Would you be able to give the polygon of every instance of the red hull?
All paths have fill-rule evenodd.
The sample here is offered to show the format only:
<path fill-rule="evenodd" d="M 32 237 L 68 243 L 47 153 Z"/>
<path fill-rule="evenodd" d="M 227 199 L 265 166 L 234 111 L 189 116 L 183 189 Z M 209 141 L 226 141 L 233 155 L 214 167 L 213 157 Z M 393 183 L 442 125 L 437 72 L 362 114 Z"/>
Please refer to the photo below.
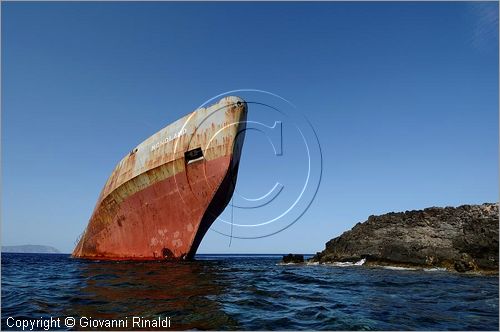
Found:
<path fill-rule="evenodd" d="M 114 187 L 107 196 L 102 195 L 91 218 L 88 226 L 73 253 L 73 257 L 104 260 L 147 260 L 170 259 L 188 259 L 193 257 L 205 233 L 230 200 L 235 186 L 243 137 L 244 124 L 239 124 L 235 135 L 229 135 L 222 140 L 224 145 L 215 146 L 205 151 L 205 155 L 216 158 L 202 158 L 191 161 L 179 158 L 152 168 Z M 246 119 L 246 105 L 237 117 L 239 121 Z M 115 185 L 112 178 L 106 186 Z M 191 147 L 192 140 L 184 146 Z M 137 185 L 141 183 L 149 183 L 145 186 Z M 173 175 L 162 178 L 166 174 Z"/>

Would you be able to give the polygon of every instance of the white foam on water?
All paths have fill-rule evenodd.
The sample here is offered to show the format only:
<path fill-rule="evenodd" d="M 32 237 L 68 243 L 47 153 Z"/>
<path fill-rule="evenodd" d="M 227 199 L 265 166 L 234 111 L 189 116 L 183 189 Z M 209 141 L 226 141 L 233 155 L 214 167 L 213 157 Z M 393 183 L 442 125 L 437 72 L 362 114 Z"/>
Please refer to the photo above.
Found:
<path fill-rule="evenodd" d="M 307 261 L 306 264 L 307 265 L 319 265 L 320 263 L 316 261 L 317 262 L 311 262 Z"/>
<path fill-rule="evenodd" d="M 418 270 L 415 268 L 407 267 L 391 266 L 378 266 L 378 267 L 390 270 Z"/>
<path fill-rule="evenodd" d="M 424 268 L 423 270 L 427 272 L 442 271 L 447 271 L 447 269 L 445 268 L 439 267 L 435 267 L 433 268 Z"/>
<path fill-rule="evenodd" d="M 330 265 L 338 267 L 348 267 L 357 266 L 361 266 L 366 262 L 366 258 L 365 260 L 364 258 L 356 262 L 335 262 L 327 264 Z"/>
<path fill-rule="evenodd" d="M 363 265 L 366 261 L 366 259 L 364 258 L 359 261 L 355 263 L 354 264 L 354 265 L 359 266 Z"/>

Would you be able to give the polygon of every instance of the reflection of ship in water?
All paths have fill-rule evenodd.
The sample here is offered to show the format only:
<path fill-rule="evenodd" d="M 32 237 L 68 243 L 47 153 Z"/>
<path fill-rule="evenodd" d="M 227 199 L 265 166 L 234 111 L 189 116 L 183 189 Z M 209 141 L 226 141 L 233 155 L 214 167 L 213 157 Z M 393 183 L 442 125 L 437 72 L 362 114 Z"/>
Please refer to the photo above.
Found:
<path fill-rule="evenodd" d="M 128 317 L 128 329 L 132 329 L 132 317 L 139 316 L 151 320 L 169 316 L 172 324 L 171 328 L 175 330 L 188 330 L 192 329 L 207 330 L 217 330 L 223 326 L 233 330 L 239 329 L 235 321 L 221 310 L 220 304 L 216 302 L 216 298 L 224 293 L 224 285 L 217 277 L 217 262 L 197 261 L 188 263 L 176 262 L 141 262 L 133 261 L 113 262 L 79 261 L 75 271 L 83 281 L 77 297 L 71 299 L 71 306 L 64 311 L 66 315 L 77 317 L 84 317 L 102 320 L 121 319 Z M 123 328 L 117 328 L 113 330 L 123 330 Z"/>
<path fill-rule="evenodd" d="M 105 260 L 131 260 L 188 259 L 193 258 L 204 235 L 229 202 L 234 190 L 244 136 L 247 104 L 239 97 L 226 97 L 208 108 L 201 108 L 171 124 L 150 137 L 136 147 L 118 163 L 104 187 L 88 224 L 73 252 L 72 257 Z"/>

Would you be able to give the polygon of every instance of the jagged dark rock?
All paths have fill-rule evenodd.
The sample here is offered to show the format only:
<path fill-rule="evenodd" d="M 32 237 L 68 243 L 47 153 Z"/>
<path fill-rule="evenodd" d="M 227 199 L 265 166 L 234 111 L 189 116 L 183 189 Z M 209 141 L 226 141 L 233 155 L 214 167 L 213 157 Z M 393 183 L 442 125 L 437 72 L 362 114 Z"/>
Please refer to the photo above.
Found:
<path fill-rule="evenodd" d="M 424 267 L 442 267 L 460 272 L 475 271 L 498 273 L 499 247 L 499 211 L 498 204 L 486 203 L 481 205 L 463 205 L 455 208 L 451 207 L 440 208 L 433 207 L 420 210 L 395 213 L 393 212 L 379 216 L 370 216 L 367 221 L 357 224 L 350 230 L 327 242 L 325 250 L 316 254 L 311 260 L 322 263 L 344 261 L 356 261 L 365 257 L 367 264 L 373 265 L 419 266 Z"/>
<path fill-rule="evenodd" d="M 282 262 L 285 263 L 303 263 L 304 261 L 304 256 L 299 254 L 290 254 L 283 256 Z"/>

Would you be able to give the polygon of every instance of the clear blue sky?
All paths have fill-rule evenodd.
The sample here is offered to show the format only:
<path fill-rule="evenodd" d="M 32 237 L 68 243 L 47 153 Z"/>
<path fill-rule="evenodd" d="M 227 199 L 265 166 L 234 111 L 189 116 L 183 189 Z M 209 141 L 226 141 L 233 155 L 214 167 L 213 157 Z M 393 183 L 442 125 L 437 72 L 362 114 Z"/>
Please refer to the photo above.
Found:
<path fill-rule="evenodd" d="M 315 128 L 323 153 L 323 177 L 315 202 L 296 224 L 275 236 L 256 240 L 232 240 L 209 230 L 199 252 L 270 253 L 321 251 L 325 242 L 373 214 L 429 207 L 498 201 L 498 3 L 437 2 L 409 3 L 131 3 L 2 3 L 2 244 L 50 244 L 67 253 L 73 249 L 75 239 L 84 230 L 101 188 L 118 160 L 139 142 L 217 94 L 233 89 L 252 88 L 274 92 L 293 102 Z M 300 167 L 278 164 L 263 136 L 248 132 L 237 190 L 250 196 L 267 191 L 277 175 L 294 179 Z M 213 227 L 227 231 L 227 225 L 216 222 Z M 258 113 L 250 111 L 251 120 Z M 296 147 L 291 142 L 288 152 Z"/>

